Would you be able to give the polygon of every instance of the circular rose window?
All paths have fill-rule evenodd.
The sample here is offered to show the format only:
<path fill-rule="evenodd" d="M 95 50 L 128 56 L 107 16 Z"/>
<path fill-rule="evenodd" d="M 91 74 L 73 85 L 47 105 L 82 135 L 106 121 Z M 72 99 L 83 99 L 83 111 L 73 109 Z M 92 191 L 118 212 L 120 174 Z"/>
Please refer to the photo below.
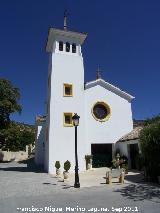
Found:
<path fill-rule="evenodd" d="M 93 117 L 97 120 L 102 122 L 108 120 L 110 116 L 111 112 L 110 108 L 106 103 L 102 102 L 98 102 L 93 106 L 92 111 Z"/>

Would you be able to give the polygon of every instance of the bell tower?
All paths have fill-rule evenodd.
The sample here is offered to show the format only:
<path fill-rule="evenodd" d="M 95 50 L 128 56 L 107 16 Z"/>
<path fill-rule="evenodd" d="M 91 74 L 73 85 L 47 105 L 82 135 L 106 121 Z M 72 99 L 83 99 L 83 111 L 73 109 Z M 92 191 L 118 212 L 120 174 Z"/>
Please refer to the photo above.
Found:
<path fill-rule="evenodd" d="M 56 161 L 60 161 L 62 168 L 64 162 L 68 159 L 71 163 L 71 170 L 74 170 L 75 163 L 74 148 L 74 130 L 72 121 L 72 117 L 73 113 L 77 113 L 80 117 L 80 124 L 78 128 L 78 145 L 79 167 L 80 170 L 85 170 L 85 143 L 85 139 L 84 132 L 85 128 L 84 115 L 84 71 L 83 58 L 81 48 L 81 46 L 85 40 L 87 35 L 83 33 L 67 30 L 67 12 L 65 12 L 64 17 L 64 29 L 50 28 L 48 33 L 48 37 L 46 46 L 46 50 L 49 54 L 48 91 L 47 110 L 46 129 L 45 156 L 45 169 L 50 173 L 56 172 L 54 165 Z"/>

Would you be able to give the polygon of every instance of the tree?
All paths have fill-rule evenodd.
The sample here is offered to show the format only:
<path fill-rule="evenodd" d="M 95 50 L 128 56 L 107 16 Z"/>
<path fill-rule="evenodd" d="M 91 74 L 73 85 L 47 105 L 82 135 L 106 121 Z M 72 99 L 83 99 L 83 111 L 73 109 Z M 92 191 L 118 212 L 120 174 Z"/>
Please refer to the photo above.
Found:
<path fill-rule="evenodd" d="M 10 114 L 16 112 L 21 113 L 22 108 L 20 104 L 18 103 L 20 98 L 20 92 L 18 88 L 14 87 L 12 83 L 8 80 L 6 79 L 0 78 L 0 149 L 5 150 L 16 151 L 25 150 L 26 146 L 27 145 L 32 144 L 34 143 L 35 135 L 35 131 L 33 127 L 33 126 L 20 123 L 12 121 L 10 121 Z"/>
<path fill-rule="evenodd" d="M 14 87 L 10 81 L 6 79 L 0 78 L 0 129 L 2 129 L 6 128 L 10 121 L 10 114 L 15 112 L 19 112 L 20 113 L 22 109 L 20 104 L 18 102 L 20 98 L 20 93 L 18 88 Z"/>
<path fill-rule="evenodd" d="M 149 176 L 153 179 L 151 180 L 156 180 L 158 175 L 159 177 L 160 175 L 160 156 L 159 158 L 160 152 L 160 115 L 156 116 L 151 119 L 147 119 L 144 127 L 140 134 L 140 143 L 142 154 L 144 158 L 145 168 L 146 168 L 147 176 Z"/>
<path fill-rule="evenodd" d="M 154 116 L 153 118 L 147 119 L 145 120 L 144 125 L 145 126 L 147 126 L 151 124 L 159 123 L 160 121 L 160 115 L 156 115 L 158 116 Z"/>
<path fill-rule="evenodd" d="M 0 143 L 0 149 L 4 150 L 15 151 L 25 151 L 26 145 L 29 145 L 34 143 L 35 139 L 35 131 L 34 127 L 27 125 L 19 123 L 12 121 L 11 121 L 8 127 L 4 129 L 0 130 L 0 137 L 3 137 L 4 139 L 4 143 Z"/>

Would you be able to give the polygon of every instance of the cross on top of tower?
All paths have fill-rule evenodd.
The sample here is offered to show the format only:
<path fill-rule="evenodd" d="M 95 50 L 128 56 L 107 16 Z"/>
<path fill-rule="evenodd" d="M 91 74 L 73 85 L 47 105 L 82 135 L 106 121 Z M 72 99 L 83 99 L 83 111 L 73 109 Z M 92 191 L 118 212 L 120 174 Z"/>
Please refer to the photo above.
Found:
<path fill-rule="evenodd" d="M 96 79 L 101 79 L 101 69 L 98 67 L 100 66 L 98 66 L 96 74 Z"/>
<path fill-rule="evenodd" d="M 64 29 L 66 32 L 67 28 L 67 18 L 69 14 L 67 10 L 65 10 L 64 13 Z"/>

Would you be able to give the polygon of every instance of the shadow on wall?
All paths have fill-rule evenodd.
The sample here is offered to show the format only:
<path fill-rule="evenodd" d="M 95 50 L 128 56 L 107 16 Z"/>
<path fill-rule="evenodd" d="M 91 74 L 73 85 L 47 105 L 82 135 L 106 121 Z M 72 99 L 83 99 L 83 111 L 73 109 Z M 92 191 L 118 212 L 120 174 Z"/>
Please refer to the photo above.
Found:
<path fill-rule="evenodd" d="M 131 184 L 127 186 L 120 189 L 114 190 L 114 192 L 118 192 L 123 196 L 129 199 L 133 199 L 131 200 L 138 201 L 149 200 L 156 203 L 160 203 L 160 187 L 156 186 L 158 185 L 153 185 L 145 183 L 146 184 Z"/>
<path fill-rule="evenodd" d="M 45 144 L 45 132 L 47 131 L 45 127 L 45 122 L 42 122 L 41 125 L 37 125 L 37 134 L 35 144 L 35 161 L 37 165 L 43 165 L 44 163 L 44 150 L 45 146 L 44 148 Z"/>
<path fill-rule="evenodd" d="M 0 162 L 2 162 L 4 157 L 4 155 L 0 150 Z"/>
<path fill-rule="evenodd" d="M 44 173 L 43 167 L 35 165 L 34 160 L 34 158 L 31 158 L 29 159 L 17 162 L 5 163 L 5 165 L 4 167 L 4 163 L 2 167 L 0 163 L 0 171 L 10 171 L 25 172 L 31 172 L 40 173 Z"/>

